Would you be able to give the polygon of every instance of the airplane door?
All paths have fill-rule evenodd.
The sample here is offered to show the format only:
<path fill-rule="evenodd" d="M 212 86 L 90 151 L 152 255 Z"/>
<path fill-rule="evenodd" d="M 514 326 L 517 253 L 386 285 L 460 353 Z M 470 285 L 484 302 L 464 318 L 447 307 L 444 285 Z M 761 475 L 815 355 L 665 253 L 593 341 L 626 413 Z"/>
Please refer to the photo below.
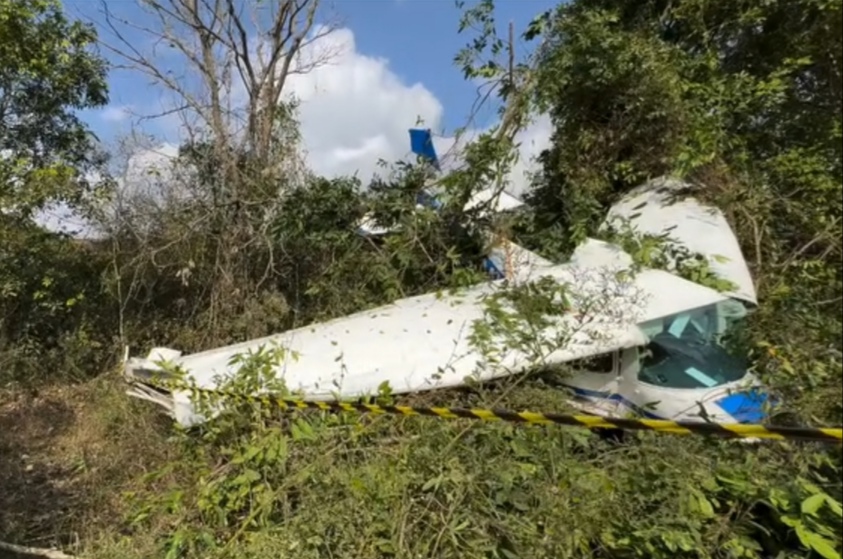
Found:
<path fill-rule="evenodd" d="M 638 377 L 641 366 L 641 351 L 647 349 L 639 347 L 633 347 L 622 351 L 620 357 L 620 373 L 618 391 L 629 411 L 646 417 L 657 418 L 662 417 L 654 410 L 661 403 L 659 397 L 648 385 L 639 381 Z"/>
<path fill-rule="evenodd" d="M 610 414 L 614 412 L 618 402 L 617 395 L 619 380 L 619 371 L 620 361 L 618 352 L 609 353 L 579 360 L 570 363 L 572 377 L 565 382 L 574 390 L 574 404 L 583 409 L 596 413 Z"/>

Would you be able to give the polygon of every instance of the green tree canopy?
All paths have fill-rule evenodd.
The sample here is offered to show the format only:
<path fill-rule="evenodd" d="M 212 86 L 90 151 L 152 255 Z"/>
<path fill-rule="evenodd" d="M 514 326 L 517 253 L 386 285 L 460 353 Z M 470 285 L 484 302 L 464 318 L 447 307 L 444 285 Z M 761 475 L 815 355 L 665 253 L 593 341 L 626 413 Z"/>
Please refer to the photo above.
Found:
<path fill-rule="evenodd" d="M 57 0 L 0 0 L 0 155 L 0 207 L 5 213 L 14 210 L 26 215 L 53 200 L 74 201 L 86 187 L 85 173 L 100 161 L 94 157 L 93 138 L 77 114 L 78 110 L 102 106 L 107 102 L 106 61 L 90 49 L 97 36 L 91 26 L 68 20 Z"/>
<path fill-rule="evenodd" d="M 544 173 L 533 196 L 539 231 L 563 221 L 558 249 L 570 248 L 600 220 L 608 204 L 625 191 L 649 177 L 668 173 L 704 182 L 726 207 L 740 200 L 741 213 L 750 213 L 764 237 L 757 247 L 747 246 L 750 256 L 760 251 L 782 258 L 821 235 L 823 242 L 812 243 L 811 254 L 840 254 L 839 243 L 828 244 L 830 223 L 839 237 L 841 213 L 841 1 L 807 0 L 792 2 L 732 2 L 716 0 L 691 0 L 680 2 L 598 0 L 562 4 L 550 19 L 538 72 L 537 103 L 554 119 L 554 146 L 543 155 Z"/>

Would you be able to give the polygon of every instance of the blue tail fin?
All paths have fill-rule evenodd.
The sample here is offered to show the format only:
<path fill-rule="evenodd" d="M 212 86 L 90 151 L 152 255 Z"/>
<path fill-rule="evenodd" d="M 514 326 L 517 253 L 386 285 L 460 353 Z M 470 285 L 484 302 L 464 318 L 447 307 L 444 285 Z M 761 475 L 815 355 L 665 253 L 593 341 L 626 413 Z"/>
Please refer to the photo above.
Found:
<path fill-rule="evenodd" d="M 436 152 L 433 144 L 431 131 L 428 129 L 409 129 L 411 145 L 411 151 L 415 154 L 428 160 L 434 167 L 437 171 L 441 170 Z"/>

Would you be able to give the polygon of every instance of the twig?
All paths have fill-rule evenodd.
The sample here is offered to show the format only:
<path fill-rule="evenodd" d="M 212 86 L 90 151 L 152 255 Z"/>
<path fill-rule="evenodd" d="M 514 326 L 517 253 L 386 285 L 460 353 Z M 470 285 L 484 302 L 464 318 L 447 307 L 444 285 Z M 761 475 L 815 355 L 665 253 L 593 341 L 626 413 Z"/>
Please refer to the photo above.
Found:
<path fill-rule="evenodd" d="M 0 550 L 10 551 L 17 554 L 44 557 L 48 559 L 74 559 L 74 556 L 66 554 L 58 550 L 53 549 L 37 548 L 18 545 L 4 542 L 0 542 Z"/>

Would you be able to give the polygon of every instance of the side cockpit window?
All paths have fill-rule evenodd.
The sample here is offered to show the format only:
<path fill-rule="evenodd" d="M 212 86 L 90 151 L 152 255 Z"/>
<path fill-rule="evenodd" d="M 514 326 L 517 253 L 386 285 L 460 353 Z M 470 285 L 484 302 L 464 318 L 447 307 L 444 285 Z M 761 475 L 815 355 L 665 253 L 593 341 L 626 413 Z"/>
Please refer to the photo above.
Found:
<path fill-rule="evenodd" d="M 570 362 L 570 366 L 575 372 L 592 373 L 611 374 L 615 372 L 614 361 L 614 356 L 612 352 L 600 355 L 594 356 Z"/>

